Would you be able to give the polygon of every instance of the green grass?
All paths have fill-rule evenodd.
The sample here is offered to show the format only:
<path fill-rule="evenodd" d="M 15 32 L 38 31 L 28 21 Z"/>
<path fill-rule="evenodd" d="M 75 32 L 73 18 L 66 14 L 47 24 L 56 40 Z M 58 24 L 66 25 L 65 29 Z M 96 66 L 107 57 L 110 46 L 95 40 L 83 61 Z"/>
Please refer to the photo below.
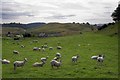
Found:
<path fill-rule="evenodd" d="M 5 78 L 118 78 L 118 38 L 116 37 L 111 37 L 99 34 L 89 33 L 85 33 L 81 35 L 76 35 L 61 37 L 42 38 L 28 38 L 24 39 L 19 42 L 20 45 L 16 44 L 19 43 L 11 39 L 7 40 L 3 40 L 2 51 L 2 57 L 7 59 L 11 61 L 11 63 L 7 65 L 2 65 L 2 77 Z M 62 55 L 62 66 L 58 69 L 52 69 L 50 65 L 50 62 L 54 57 L 56 53 L 56 52 L 60 52 Z M 28 58 L 28 61 L 23 68 L 17 68 L 16 72 L 13 71 L 13 62 L 17 60 L 23 60 L 25 57 Z M 52 46 L 54 49 L 55 50 L 51 51 L 47 49 L 46 50 L 45 52 L 37 51 L 32 51 L 32 49 L 34 46 L 38 46 L 38 47 L 45 43 L 46 41 L 48 44 L 48 46 Z M 97 55 L 99 54 L 103 54 L 105 55 L 105 59 L 103 65 L 99 66 L 96 61 L 90 59 L 92 55 Z M 46 57 L 44 56 L 49 56 L 49 58 L 45 65 L 42 67 L 34 67 L 31 65 L 35 62 L 39 62 L 41 57 Z M 71 57 L 76 54 L 79 54 L 80 56 L 80 57 L 77 63 L 75 63 L 75 64 L 71 62 Z M 56 50 L 57 42 L 61 42 L 61 46 L 64 48 L 61 50 Z M 18 55 L 13 55 L 12 51 L 14 50 L 17 50 L 21 53 Z M 39 40 L 39 43 L 34 43 L 30 44 L 31 41 L 36 39 Z M 26 46 L 25 48 L 20 48 L 20 46 L 22 44 Z M 15 44 L 12 43 L 15 42 Z M 80 44 L 80 46 L 77 45 Z M 89 46 L 87 45 L 90 44 Z"/>

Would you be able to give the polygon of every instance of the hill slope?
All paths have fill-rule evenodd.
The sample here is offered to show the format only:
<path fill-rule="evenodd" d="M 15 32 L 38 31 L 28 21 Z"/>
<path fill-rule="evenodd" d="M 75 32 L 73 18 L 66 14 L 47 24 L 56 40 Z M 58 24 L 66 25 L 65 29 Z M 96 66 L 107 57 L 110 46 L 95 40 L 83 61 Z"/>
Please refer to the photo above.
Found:
<path fill-rule="evenodd" d="M 120 22 L 117 23 L 113 25 L 111 25 L 97 32 L 99 33 L 111 36 L 117 35 L 118 33 L 118 26 L 120 26 Z"/>
<path fill-rule="evenodd" d="M 2 34 L 7 34 L 8 32 L 15 33 L 23 33 L 24 31 L 24 29 L 23 28 L 13 27 L 2 27 Z"/>
<path fill-rule="evenodd" d="M 92 31 L 91 29 L 93 26 L 88 25 L 84 24 L 80 24 L 66 23 L 48 23 L 48 24 L 41 26 L 43 27 L 38 27 L 33 29 L 33 28 L 27 30 L 30 32 L 36 33 L 43 32 L 59 32 L 65 35 L 68 34 L 66 35 L 71 34 L 83 32 Z"/>

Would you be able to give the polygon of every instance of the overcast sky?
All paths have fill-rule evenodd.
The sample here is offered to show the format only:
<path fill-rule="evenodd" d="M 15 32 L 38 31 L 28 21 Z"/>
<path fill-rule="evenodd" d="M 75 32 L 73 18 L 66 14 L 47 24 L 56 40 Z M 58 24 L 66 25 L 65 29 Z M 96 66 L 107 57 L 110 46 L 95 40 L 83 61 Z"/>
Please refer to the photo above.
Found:
<path fill-rule="evenodd" d="M 118 5 L 119 0 L 2 0 L 2 4 L 1 2 L 0 5 L 2 5 L 2 11 L 0 11 L 1 14 L 2 12 L 2 19 L 3 23 L 6 22 L 19 22 L 23 23 L 38 22 L 60 22 L 64 23 L 69 22 L 78 22 L 82 23 L 82 22 L 99 23 L 105 23 L 112 22 L 111 13 L 115 10 Z"/>

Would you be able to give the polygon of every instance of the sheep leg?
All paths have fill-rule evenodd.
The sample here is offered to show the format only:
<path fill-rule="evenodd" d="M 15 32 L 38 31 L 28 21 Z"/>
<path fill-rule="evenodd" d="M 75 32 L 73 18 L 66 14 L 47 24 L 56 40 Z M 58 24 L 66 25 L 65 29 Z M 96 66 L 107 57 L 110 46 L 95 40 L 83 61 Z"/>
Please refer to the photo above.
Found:
<path fill-rule="evenodd" d="M 14 63 L 14 72 L 16 69 L 16 65 Z"/>

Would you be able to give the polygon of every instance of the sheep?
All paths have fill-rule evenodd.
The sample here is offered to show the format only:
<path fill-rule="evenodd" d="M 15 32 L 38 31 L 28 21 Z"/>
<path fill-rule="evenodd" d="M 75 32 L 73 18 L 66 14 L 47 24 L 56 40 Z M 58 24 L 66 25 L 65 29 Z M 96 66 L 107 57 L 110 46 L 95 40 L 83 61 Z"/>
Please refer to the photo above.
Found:
<path fill-rule="evenodd" d="M 61 66 L 62 63 L 61 60 L 59 62 L 55 60 L 51 60 L 50 62 L 52 69 L 53 67 L 57 67 L 57 68 Z"/>
<path fill-rule="evenodd" d="M 44 48 L 48 48 L 48 45 L 43 45 Z"/>
<path fill-rule="evenodd" d="M 79 57 L 79 55 L 74 56 L 72 58 L 72 62 L 77 62 L 77 61 Z"/>
<path fill-rule="evenodd" d="M 45 57 L 43 57 L 40 59 L 42 62 L 46 62 L 49 56 Z"/>
<path fill-rule="evenodd" d="M 41 48 L 35 47 L 34 48 L 33 46 L 33 51 L 35 51 L 39 50 L 40 52 Z"/>
<path fill-rule="evenodd" d="M 61 54 L 57 52 L 56 55 L 56 57 L 60 58 L 61 56 Z"/>
<path fill-rule="evenodd" d="M 1 60 L 0 60 L 2 63 L 3 64 L 10 64 L 10 61 L 5 59 Z"/>
<path fill-rule="evenodd" d="M 56 60 L 56 61 L 60 58 L 58 57 L 53 57 L 55 58 L 52 60 Z"/>
<path fill-rule="evenodd" d="M 45 48 L 40 49 L 43 51 L 45 51 Z"/>
<path fill-rule="evenodd" d="M 13 54 L 19 54 L 19 52 L 15 50 L 13 50 Z"/>
<path fill-rule="evenodd" d="M 49 50 L 53 50 L 53 47 L 49 47 Z"/>
<path fill-rule="evenodd" d="M 57 46 L 58 51 L 59 50 L 63 48 L 61 46 Z"/>
<path fill-rule="evenodd" d="M 44 67 L 42 66 L 46 63 L 44 61 L 42 62 L 35 62 L 33 65 L 33 67 Z"/>
<path fill-rule="evenodd" d="M 22 48 L 26 47 L 24 45 L 20 45 L 21 49 Z"/>
<path fill-rule="evenodd" d="M 39 41 L 37 40 L 33 40 L 33 42 L 37 43 Z"/>
<path fill-rule="evenodd" d="M 91 59 L 96 60 L 97 60 L 98 56 L 92 56 Z"/>
<path fill-rule="evenodd" d="M 27 58 L 23 58 L 25 59 L 22 61 L 16 61 L 12 64 L 14 64 L 14 69 L 15 71 L 17 67 L 21 67 L 24 66 L 27 61 L 28 61 Z"/>
<path fill-rule="evenodd" d="M 104 55 L 98 55 L 97 61 L 101 63 L 104 61 Z"/>

